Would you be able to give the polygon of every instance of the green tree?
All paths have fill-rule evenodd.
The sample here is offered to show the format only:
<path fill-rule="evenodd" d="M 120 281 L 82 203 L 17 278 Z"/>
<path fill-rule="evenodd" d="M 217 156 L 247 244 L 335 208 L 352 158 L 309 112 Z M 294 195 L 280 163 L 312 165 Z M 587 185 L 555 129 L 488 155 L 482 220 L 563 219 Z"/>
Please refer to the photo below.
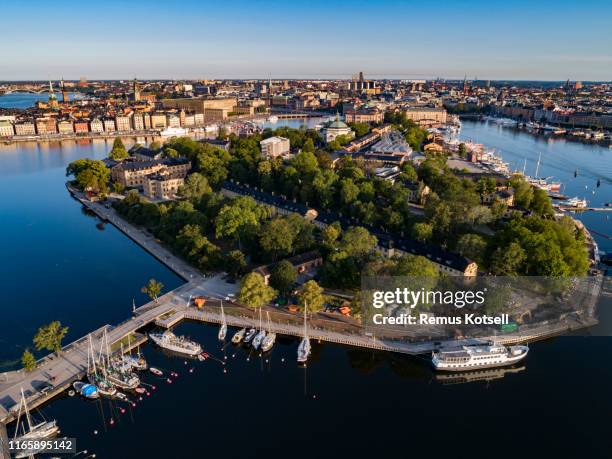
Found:
<path fill-rule="evenodd" d="M 458 253 L 470 259 L 477 261 L 478 263 L 482 263 L 487 245 L 485 240 L 480 236 L 476 234 L 464 234 L 458 238 L 456 249 Z"/>
<path fill-rule="evenodd" d="M 458 148 L 458 152 L 459 156 L 463 158 L 467 157 L 467 149 L 465 143 L 460 143 Z"/>
<path fill-rule="evenodd" d="M 345 252 L 350 257 L 364 258 L 365 257 L 373 252 L 377 243 L 377 238 L 370 234 L 368 230 L 362 227 L 349 227 L 343 236 L 340 245 L 340 251 Z"/>
<path fill-rule="evenodd" d="M 270 285 L 282 294 L 286 294 L 289 293 L 297 278 L 297 272 L 294 266 L 288 260 L 282 260 L 273 267 L 270 278 Z"/>
<path fill-rule="evenodd" d="M 92 191 L 98 193 L 104 193 L 108 191 L 108 185 L 110 177 L 110 171 L 103 161 L 87 159 L 80 159 L 70 163 L 67 167 L 66 172 L 67 177 L 68 176 L 73 174 L 77 182 L 82 189 L 88 191 Z"/>
<path fill-rule="evenodd" d="M 305 142 L 303 148 L 301 149 L 305 152 L 309 152 L 313 153 L 315 152 L 315 148 L 314 141 L 310 138 L 308 138 Z"/>
<path fill-rule="evenodd" d="M 307 308 L 308 312 L 316 312 L 322 309 L 325 302 L 324 289 L 319 286 L 317 282 L 313 280 L 309 280 L 301 287 L 299 293 L 298 292 L 299 303 L 302 308 Z"/>
<path fill-rule="evenodd" d="M 37 364 L 35 356 L 27 349 L 26 349 L 22 355 L 21 361 L 23 367 L 25 371 L 29 372 L 35 369 Z"/>
<path fill-rule="evenodd" d="M 529 207 L 532 211 L 541 216 L 550 217 L 554 216 L 554 211 L 551 200 L 548 196 L 546 191 L 541 189 L 534 189 L 533 194 Z"/>
<path fill-rule="evenodd" d="M 151 299 L 157 301 L 158 297 L 162 290 L 164 286 L 162 283 L 152 278 L 146 283 L 146 285 L 142 287 L 141 292 L 148 295 Z"/>
<path fill-rule="evenodd" d="M 224 205 L 217 216 L 215 221 L 217 238 L 224 237 L 234 238 L 240 244 L 241 239 L 246 233 L 259 227 L 260 221 L 270 215 L 270 211 L 266 207 L 258 205 L 256 201 L 250 197 L 239 197 L 228 204 Z"/>
<path fill-rule="evenodd" d="M 154 151 L 158 151 L 161 150 L 162 146 L 162 144 L 158 141 L 153 141 L 149 146 L 150 149 Z"/>
<path fill-rule="evenodd" d="M 352 180 L 347 178 L 341 181 L 340 195 L 341 201 L 344 205 L 348 205 L 355 201 L 359 194 L 360 190 L 358 186 Z"/>
<path fill-rule="evenodd" d="M 499 247 L 492 253 L 490 264 L 490 269 L 493 274 L 505 276 L 515 275 L 519 272 L 521 264 L 523 263 L 526 258 L 526 253 L 518 243 L 512 242 L 506 247 Z"/>
<path fill-rule="evenodd" d="M 240 276 L 244 273 L 247 266 L 245 255 L 239 250 L 231 250 L 225 257 L 225 270 L 234 280 Z"/>
<path fill-rule="evenodd" d="M 112 187 L 113 185 L 113 191 L 118 194 L 122 194 L 125 189 L 124 185 L 122 183 L 118 182 L 113 182 Z"/>
<path fill-rule="evenodd" d="M 269 255 L 272 260 L 276 261 L 279 256 L 283 256 L 292 252 L 295 235 L 291 226 L 285 218 L 274 218 L 263 225 L 259 241 L 261 247 L 265 254 Z"/>
<path fill-rule="evenodd" d="M 62 327 L 61 322 L 57 321 L 52 321 L 52 322 L 39 328 L 33 340 L 36 350 L 40 350 L 45 349 L 59 354 L 61 350 L 61 343 L 68 331 L 68 327 Z"/>
<path fill-rule="evenodd" d="M 117 161 L 122 160 L 130 156 L 129 155 L 120 137 L 116 137 L 114 141 L 112 149 L 109 154 L 109 158 Z"/>
<path fill-rule="evenodd" d="M 201 174 L 196 172 L 189 175 L 185 181 L 183 186 L 180 187 L 178 191 L 179 195 L 185 198 L 192 200 L 200 200 L 204 194 L 208 194 L 213 192 L 209 184 L 207 179 Z"/>
<path fill-rule="evenodd" d="M 276 295 L 276 291 L 271 287 L 265 284 L 264 278 L 259 273 L 251 272 L 243 277 L 239 292 L 239 298 L 240 302 L 252 308 L 261 307 L 271 301 Z"/>
<path fill-rule="evenodd" d="M 419 222 L 414 224 L 411 230 L 411 236 L 418 241 L 425 242 L 430 240 L 433 234 L 433 229 L 431 224 L 423 222 Z"/>

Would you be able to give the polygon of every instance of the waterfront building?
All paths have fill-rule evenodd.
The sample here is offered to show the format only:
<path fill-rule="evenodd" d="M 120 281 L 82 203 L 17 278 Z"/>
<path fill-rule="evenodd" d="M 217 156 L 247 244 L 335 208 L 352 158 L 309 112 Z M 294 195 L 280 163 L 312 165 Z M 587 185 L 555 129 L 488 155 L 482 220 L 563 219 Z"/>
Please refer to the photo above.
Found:
<path fill-rule="evenodd" d="M 115 132 L 116 130 L 115 120 L 111 118 L 107 118 L 103 120 L 104 130 L 106 132 Z"/>
<path fill-rule="evenodd" d="M 8 121 L 0 121 L 0 138 L 7 137 L 11 137 L 13 136 L 15 131 L 14 130 L 13 124 Z"/>
<path fill-rule="evenodd" d="M 36 130 L 39 135 L 57 134 L 57 129 L 56 122 L 55 118 L 40 118 L 36 120 Z"/>
<path fill-rule="evenodd" d="M 74 129 L 75 133 L 80 134 L 84 134 L 89 132 L 89 125 L 87 120 L 80 120 L 74 122 Z"/>
<path fill-rule="evenodd" d="M 57 123 L 58 133 L 61 134 L 72 134 L 74 133 L 74 129 L 73 122 L 69 120 L 62 120 Z"/>
<path fill-rule="evenodd" d="M 92 133 L 100 133 L 104 131 L 104 125 L 103 123 L 100 119 L 96 118 L 90 121 L 90 129 Z"/>
<path fill-rule="evenodd" d="M 201 126 L 205 124 L 204 114 L 202 113 L 196 113 L 195 112 L 194 117 L 195 126 Z"/>
<path fill-rule="evenodd" d="M 143 190 L 146 180 L 146 176 L 157 173 L 186 176 L 191 168 L 191 164 L 189 160 L 181 158 L 169 158 L 169 159 L 145 161 L 124 161 L 111 168 L 111 176 L 113 181 L 121 183 L 125 187 L 136 187 Z"/>
<path fill-rule="evenodd" d="M 337 137 L 342 136 L 347 137 L 351 139 L 354 138 L 355 134 L 348 125 L 339 119 L 338 113 L 336 116 L 336 120 L 326 125 L 322 130 L 322 135 L 324 139 L 327 143 L 334 141 Z"/>
<path fill-rule="evenodd" d="M 163 99 L 162 104 L 163 108 L 180 109 L 191 112 L 204 114 L 207 121 L 214 121 L 227 119 L 229 113 L 234 111 L 234 108 L 238 105 L 236 98 L 222 98 L 212 99 L 190 98 L 180 98 L 176 99 Z"/>
<path fill-rule="evenodd" d="M 421 126 L 441 124 L 445 124 L 447 121 L 447 112 L 445 108 L 429 107 L 409 107 L 402 110 L 408 119 L 412 120 Z"/>
<path fill-rule="evenodd" d="M 195 119 L 196 119 L 194 114 L 185 114 L 184 117 L 184 119 L 182 123 L 182 126 L 187 127 L 195 127 L 196 123 Z"/>
<path fill-rule="evenodd" d="M 36 131 L 35 124 L 32 122 L 22 122 L 20 123 L 16 123 L 14 126 L 15 131 L 15 135 L 20 136 L 31 136 L 36 135 Z"/>
<path fill-rule="evenodd" d="M 165 129 L 167 126 L 167 118 L 165 114 L 161 113 L 156 113 L 151 115 L 151 128 L 154 129 Z"/>
<path fill-rule="evenodd" d="M 146 176 L 145 179 L 143 189 L 143 194 L 150 199 L 155 199 L 166 200 L 175 198 L 179 189 L 184 183 L 184 175 L 180 173 L 176 174 L 169 174 L 157 173 Z"/>
<path fill-rule="evenodd" d="M 145 129 L 144 124 L 143 115 L 140 113 L 135 113 L 133 116 L 133 126 L 136 131 L 142 131 Z"/>
<path fill-rule="evenodd" d="M 290 151 L 290 143 L 289 139 L 282 137 L 278 136 L 274 136 L 260 141 L 260 145 L 263 158 L 269 159 L 287 155 Z"/>
<path fill-rule="evenodd" d="M 177 128 L 181 126 L 181 124 L 179 116 L 169 114 L 167 117 L 167 123 L 168 127 L 172 127 Z"/>
<path fill-rule="evenodd" d="M 131 117 L 129 116 L 121 115 L 117 115 L 115 118 L 116 127 L 117 131 L 122 132 L 127 132 L 132 130 L 131 123 Z"/>

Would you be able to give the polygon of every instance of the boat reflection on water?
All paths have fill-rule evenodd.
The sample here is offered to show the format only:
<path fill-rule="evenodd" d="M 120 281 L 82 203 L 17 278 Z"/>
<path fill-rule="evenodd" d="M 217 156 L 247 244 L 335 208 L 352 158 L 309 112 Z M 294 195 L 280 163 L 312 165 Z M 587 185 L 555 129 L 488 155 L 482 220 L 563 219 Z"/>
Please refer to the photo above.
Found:
<path fill-rule="evenodd" d="M 504 378 L 506 375 L 519 373 L 525 370 L 526 366 L 522 366 L 518 367 L 509 367 L 485 369 L 455 373 L 439 373 L 435 374 L 435 380 L 444 385 L 462 384 L 467 383 L 483 381 L 489 382 L 490 381 Z"/>

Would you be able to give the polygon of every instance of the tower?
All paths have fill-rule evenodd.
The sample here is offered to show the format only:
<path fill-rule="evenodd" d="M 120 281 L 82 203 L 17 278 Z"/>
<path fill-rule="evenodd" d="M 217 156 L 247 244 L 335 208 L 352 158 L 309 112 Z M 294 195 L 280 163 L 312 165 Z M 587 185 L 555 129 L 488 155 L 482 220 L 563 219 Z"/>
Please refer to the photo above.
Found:
<path fill-rule="evenodd" d="M 63 103 L 68 103 L 69 99 L 68 93 L 66 89 L 64 81 L 62 76 L 61 83 L 62 102 Z"/>
<path fill-rule="evenodd" d="M 466 94 L 467 94 L 468 91 L 467 76 L 464 76 L 463 85 L 463 93 Z"/>
<path fill-rule="evenodd" d="M 140 101 L 141 97 L 140 90 L 140 86 L 136 78 L 134 78 L 133 83 L 133 87 L 134 101 Z"/>
<path fill-rule="evenodd" d="M 57 98 L 54 92 L 53 87 L 51 80 L 49 82 L 49 90 L 48 103 L 51 108 L 58 108 L 58 103 Z"/>

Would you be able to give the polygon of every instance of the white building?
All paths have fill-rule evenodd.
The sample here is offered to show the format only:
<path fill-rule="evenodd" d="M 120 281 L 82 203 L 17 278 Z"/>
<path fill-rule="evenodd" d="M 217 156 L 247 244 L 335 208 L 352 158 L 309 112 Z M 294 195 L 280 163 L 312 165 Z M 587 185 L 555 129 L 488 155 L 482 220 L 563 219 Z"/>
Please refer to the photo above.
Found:
<path fill-rule="evenodd" d="M 338 114 L 335 121 L 329 124 L 322 129 L 322 135 L 327 143 L 334 141 L 337 137 L 341 136 L 345 136 L 350 139 L 354 138 L 355 134 L 347 124 L 339 120 Z"/>
<path fill-rule="evenodd" d="M 264 158 L 275 158 L 279 156 L 283 156 L 289 154 L 290 150 L 290 143 L 289 139 L 283 137 L 275 136 L 262 140 L 260 143 L 261 151 Z"/>

